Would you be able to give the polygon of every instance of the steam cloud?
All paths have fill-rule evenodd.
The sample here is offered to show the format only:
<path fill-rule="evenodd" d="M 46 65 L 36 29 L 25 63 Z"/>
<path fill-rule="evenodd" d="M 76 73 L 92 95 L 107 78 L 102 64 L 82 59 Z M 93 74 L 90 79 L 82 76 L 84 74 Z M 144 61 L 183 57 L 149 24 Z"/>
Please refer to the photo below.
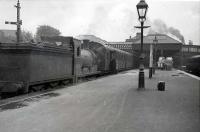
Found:
<path fill-rule="evenodd" d="M 111 9 L 111 6 L 111 5 L 107 5 L 101 6 L 103 5 L 98 6 L 94 11 L 94 13 L 92 19 L 88 22 L 89 24 L 87 28 L 87 30 L 85 30 L 86 34 L 92 34 L 99 37 L 104 39 L 108 41 L 118 41 L 122 40 L 131 34 L 134 28 L 133 27 L 133 22 L 136 21 L 137 23 L 137 14 L 135 14 L 134 10 L 127 5 L 125 4 L 115 4 L 114 6 L 113 4 Z"/>
<path fill-rule="evenodd" d="M 150 28 L 149 33 L 154 33 L 156 32 L 166 34 L 170 33 L 171 34 L 175 36 L 183 43 L 185 43 L 185 41 L 184 37 L 179 30 L 173 27 L 168 27 L 162 20 L 158 19 L 154 20 L 151 24 L 151 30 Z"/>

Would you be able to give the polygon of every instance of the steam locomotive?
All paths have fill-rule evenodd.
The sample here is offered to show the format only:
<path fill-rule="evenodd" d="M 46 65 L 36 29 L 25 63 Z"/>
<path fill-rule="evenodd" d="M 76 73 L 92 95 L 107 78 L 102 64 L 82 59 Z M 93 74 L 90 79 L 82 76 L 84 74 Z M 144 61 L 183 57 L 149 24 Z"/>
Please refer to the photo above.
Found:
<path fill-rule="evenodd" d="M 0 46 L 0 93 L 11 93 L 13 92 L 26 93 L 30 91 L 35 91 L 43 89 L 47 85 L 55 85 L 58 83 L 66 83 L 71 82 L 76 83 L 77 78 L 107 73 L 115 73 L 119 71 L 133 68 L 133 55 L 124 51 L 114 48 L 110 47 L 105 44 L 88 40 L 79 40 L 72 37 L 54 36 L 56 37 L 42 37 L 42 42 L 40 43 L 1 43 Z"/>

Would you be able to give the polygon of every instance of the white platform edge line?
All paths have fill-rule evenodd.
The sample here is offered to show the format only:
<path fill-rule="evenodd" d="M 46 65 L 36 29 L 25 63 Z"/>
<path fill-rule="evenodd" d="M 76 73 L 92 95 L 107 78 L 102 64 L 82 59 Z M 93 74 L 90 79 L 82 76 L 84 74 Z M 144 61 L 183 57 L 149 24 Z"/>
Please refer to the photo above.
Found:
<path fill-rule="evenodd" d="M 191 77 L 200 81 L 200 77 L 196 76 L 186 72 L 181 70 L 176 70 L 187 75 Z"/>

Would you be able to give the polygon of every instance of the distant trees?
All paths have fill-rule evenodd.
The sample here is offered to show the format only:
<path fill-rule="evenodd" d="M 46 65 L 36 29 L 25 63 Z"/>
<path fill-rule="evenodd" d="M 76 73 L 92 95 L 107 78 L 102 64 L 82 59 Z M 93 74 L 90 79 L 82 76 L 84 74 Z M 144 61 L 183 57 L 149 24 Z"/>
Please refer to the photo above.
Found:
<path fill-rule="evenodd" d="M 53 27 L 46 25 L 42 25 L 37 28 L 36 33 L 33 37 L 33 35 L 30 31 L 22 30 L 20 36 L 21 43 L 22 42 L 29 42 L 31 41 L 36 42 L 41 41 L 41 36 L 58 36 L 62 33 L 59 30 Z M 16 40 L 16 30 L 9 30 L 5 29 L 7 30 L 0 30 L 0 42 L 12 43 L 14 42 L 15 44 Z"/>
<path fill-rule="evenodd" d="M 16 42 L 16 30 L 0 30 L 0 42 L 11 43 Z M 22 30 L 20 37 L 21 42 L 28 42 L 34 39 L 32 33 L 28 31 Z"/>
<path fill-rule="evenodd" d="M 23 42 L 28 42 L 34 39 L 33 34 L 31 32 L 23 30 L 21 33 L 21 38 Z"/>
<path fill-rule="evenodd" d="M 35 38 L 38 42 L 39 41 L 41 36 L 59 36 L 61 33 L 59 30 L 53 27 L 46 25 L 42 25 L 38 27 L 36 33 Z"/>

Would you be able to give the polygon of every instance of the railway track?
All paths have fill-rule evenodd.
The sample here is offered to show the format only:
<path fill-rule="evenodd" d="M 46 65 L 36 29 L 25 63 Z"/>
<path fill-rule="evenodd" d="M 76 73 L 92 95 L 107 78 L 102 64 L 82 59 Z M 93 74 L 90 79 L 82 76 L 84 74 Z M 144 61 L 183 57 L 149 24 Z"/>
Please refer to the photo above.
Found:
<path fill-rule="evenodd" d="M 47 99 L 51 97 L 55 97 L 60 95 L 59 94 L 55 92 L 51 91 L 48 92 L 39 94 L 28 96 L 26 96 L 18 98 L 13 98 L 10 100 L 5 100 L 0 102 L 0 112 L 3 111 L 10 109 L 15 109 L 20 108 L 26 106 L 30 105 L 28 104 L 32 102 L 37 102 L 43 99 Z"/>
<path fill-rule="evenodd" d="M 19 108 L 25 106 L 30 102 L 36 101 L 41 99 L 46 98 L 57 96 L 58 93 L 55 92 L 56 90 L 66 88 L 75 85 L 90 81 L 95 80 L 99 78 L 107 76 L 109 74 L 104 74 L 106 75 L 92 76 L 78 79 L 77 83 L 75 84 L 69 83 L 65 85 L 58 85 L 54 87 L 49 87 L 44 90 L 40 91 L 31 92 L 27 94 L 23 94 L 9 97 L 1 99 L 0 100 L 0 111 L 3 111 L 7 109 L 12 109 Z"/>
<path fill-rule="evenodd" d="M 73 85 L 74 84 L 70 84 L 66 85 L 61 85 L 54 87 L 55 88 L 50 87 L 46 89 L 41 91 L 31 92 L 26 94 L 22 94 L 14 96 L 9 97 L 9 96 L 6 98 L 0 99 L 0 108 L 1 106 L 1 105 L 6 104 L 10 102 L 14 102 L 19 100 L 23 100 L 24 99 L 38 96 L 46 94 L 52 92 L 56 91 L 54 90 L 65 88 Z"/>
<path fill-rule="evenodd" d="M 23 94 L 10 97 L 2 99 L 0 97 L 0 111 L 3 111 L 8 109 L 12 109 L 19 108 L 25 106 L 30 102 L 39 100 L 45 98 L 45 99 L 51 97 L 57 96 L 58 93 L 55 92 L 56 90 L 66 88 L 75 85 L 90 81 L 91 81 L 108 76 L 113 75 L 109 73 L 105 73 L 103 74 L 97 74 L 85 77 L 83 77 L 79 78 L 75 84 L 71 83 L 59 85 L 53 87 L 49 85 L 50 86 L 46 88 L 41 91 L 33 91 L 27 94 Z M 121 71 L 118 73 L 122 73 L 127 71 Z"/>

